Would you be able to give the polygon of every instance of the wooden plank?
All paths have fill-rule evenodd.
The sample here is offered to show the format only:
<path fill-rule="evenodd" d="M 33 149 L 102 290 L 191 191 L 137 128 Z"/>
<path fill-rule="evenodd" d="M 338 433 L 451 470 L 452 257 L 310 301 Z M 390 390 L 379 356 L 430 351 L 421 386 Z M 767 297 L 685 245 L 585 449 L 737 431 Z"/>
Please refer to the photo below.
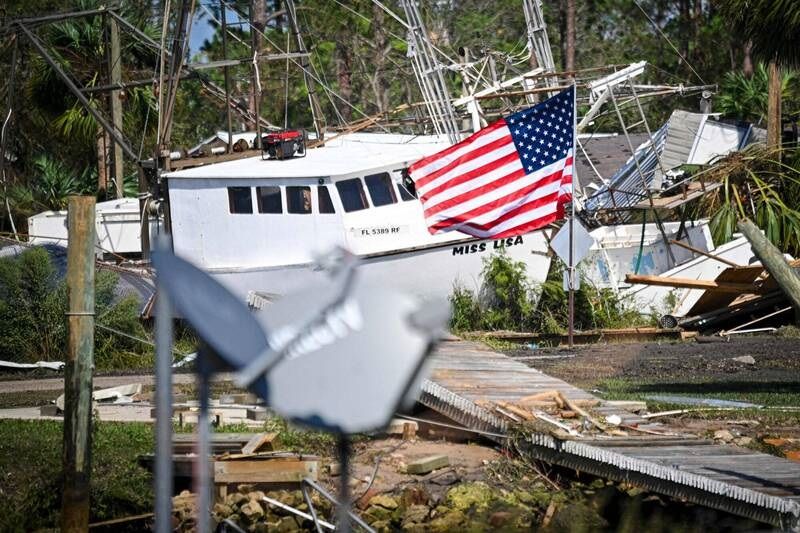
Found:
<path fill-rule="evenodd" d="M 300 482 L 307 477 L 316 481 L 318 473 L 318 461 L 313 461 L 285 459 L 270 459 L 262 460 L 214 461 L 214 483 L 293 483 Z"/>
<path fill-rule="evenodd" d="M 252 437 L 241 449 L 242 454 L 251 454 L 258 451 L 267 450 L 271 451 L 276 450 L 279 446 L 278 433 L 260 433 L 252 436 Z"/>
<path fill-rule="evenodd" d="M 426 474 L 435 470 L 449 466 L 449 459 L 447 455 L 433 455 L 412 462 L 407 465 L 407 472 L 410 474 Z"/>
<path fill-rule="evenodd" d="M 738 294 L 748 293 L 752 294 L 759 293 L 760 289 L 751 283 L 735 283 L 713 280 L 702 280 L 687 278 L 668 277 L 652 275 L 648 275 L 626 274 L 625 279 L 626 283 L 671 287 L 680 288 L 699 289 L 710 291 Z"/>

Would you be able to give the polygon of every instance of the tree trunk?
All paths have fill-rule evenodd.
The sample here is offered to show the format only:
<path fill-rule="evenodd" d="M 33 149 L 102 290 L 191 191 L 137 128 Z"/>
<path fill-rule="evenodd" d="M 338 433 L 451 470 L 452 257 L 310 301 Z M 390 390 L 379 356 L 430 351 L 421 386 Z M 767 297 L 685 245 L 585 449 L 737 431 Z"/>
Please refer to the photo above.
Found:
<path fill-rule="evenodd" d="M 743 74 L 748 78 L 752 78 L 754 70 L 751 53 L 752 49 L 752 41 L 746 41 L 743 46 L 743 59 L 742 66 Z"/>
<path fill-rule="evenodd" d="M 561 67 L 563 71 L 567 71 L 566 64 L 566 44 L 567 40 L 566 21 L 566 4 L 567 0 L 559 0 L 559 35 L 560 39 L 559 42 L 561 53 Z"/>
<path fill-rule="evenodd" d="M 387 111 L 389 107 L 389 85 L 386 75 L 386 66 L 388 54 L 392 51 L 386 27 L 384 10 L 375 4 L 373 4 L 373 12 L 372 17 L 373 21 L 374 33 L 373 41 L 374 51 L 373 56 L 375 72 L 373 80 L 373 90 L 375 94 L 377 109 L 379 113 Z"/>
<path fill-rule="evenodd" d="M 100 198 L 104 198 L 108 187 L 108 164 L 109 142 L 108 135 L 102 127 L 98 127 L 96 138 L 96 154 L 98 175 L 97 188 L 97 192 Z"/>
<path fill-rule="evenodd" d="M 750 243 L 753 251 L 759 260 L 788 298 L 795 310 L 795 320 L 800 316 L 800 278 L 787 262 L 782 253 L 777 247 L 770 243 L 759 228 L 747 218 L 738 222 L 738 229 Z"/>
<path fill-rule="evenodd" d="M 334 53 L 335 64 L 339 93 L 344 100 L 352 103 L 352 82 L 351 78 L 352 70 L 352 50 L 340 40 L 337 44 Z M 352 118 L 352 108 L 346 105 L 342 105 L 339 110 L 343 118 L 349 123 Z"/>
<path fill-rule="evenodd" d="M 694 12 L 692 18 L 693 41 L 692 56 L 695 62 L 699 62 L 702 50 L 701 41 L 701 33 L 703 9 L 702 8 L 702 0 L 694 0 Z"/>
<path fill-rule="evenodd" d="M 575 70 L 575 51 L 576 33 L 576 5 L 575 0 L 566 0 L 566 34 L 565 57 L 565 70 L 571 72 Z"/>
<path fill-rule="evenodd" d="M 680 53 L 683 58 L 688 58 L 689 46 L 689 29 L 691 25 L 690 5 L 689 4 L 690 0 L 680 0 L 679 8 L 680 14 L 680 19 L 682 23 L 682 27 L 680 30 L 680 39 L 679 43 L 680 49 Z"/>
<path fill-rule="evenodd" d="M 781 144 L 781 134 L 782 130 L 781 115 L 781 74 L 777 62 L 773 59 L 769 64 L 769 77 L 767 129 L 767 148 L 779 148 Z"/>

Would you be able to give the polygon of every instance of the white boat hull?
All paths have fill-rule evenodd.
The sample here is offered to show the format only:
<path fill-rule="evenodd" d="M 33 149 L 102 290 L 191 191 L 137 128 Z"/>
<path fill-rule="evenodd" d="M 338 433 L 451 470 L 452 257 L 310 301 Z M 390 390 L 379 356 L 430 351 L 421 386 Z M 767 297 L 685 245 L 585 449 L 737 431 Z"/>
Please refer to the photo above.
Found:
<path fill-rule="evenodd" d="M 545 237 L 541 232 L 534 232 L 518 237 L 494 241 L 490 240 L 476 240 L 447 243 L 362 257 L 360 275 L 370 283 L 398 288 L 423 300 L 447 300 L 456 285 L 475 291 L 479 288 L 485 259 L 504 248 L 510 259 L 525 263 L 530 281 L 535 284 L 542 283 L 546 278 L 550 264 Z M 328 275 L 315 265 L 303 264 L 258 268 L 218 268 L 207 271 L 242 300 L 265 302 L 282 297 L 286 294 L 314 283 L 324 283 Z"/>

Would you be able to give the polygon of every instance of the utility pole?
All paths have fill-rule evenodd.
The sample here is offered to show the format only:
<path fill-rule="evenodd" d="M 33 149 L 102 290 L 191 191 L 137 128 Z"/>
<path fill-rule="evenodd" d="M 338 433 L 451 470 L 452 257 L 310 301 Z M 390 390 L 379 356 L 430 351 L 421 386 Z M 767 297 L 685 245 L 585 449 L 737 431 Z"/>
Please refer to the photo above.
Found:
<path fill-rule="evenodd" d="M 106 16 L 108 23 L 110 52 L 109 59 L 110 84 L 120 84 L 122 80 L 122 73 L 119 26 L 115 18 Z M 123 151 L 119 143 L 112 141 L 113 151 L 112 166 L 113 176 L 116 186 L 116 198 L 124 198 L 124 180 Z M 111 119 L 113 128 L 122 136 L 122 110 L 121 93 L 119 89 L 111 90 L 110 97 Z"/>
<path fill-rule="evenodd" d="M 61 516 L 61 527 L 64 532 L 80 532 L 88 530 L 91 459 L 92 375 L 94 344 L 95 266 L 95 198 L 88 196 L 71 196 L 68 202 L 68 234 L 67 283 L 69 299 L 68 321 L 69 329 L 68 353 L 65 368 L 65 393 L 63 447 L 63 472 L 64 480 Z"/>

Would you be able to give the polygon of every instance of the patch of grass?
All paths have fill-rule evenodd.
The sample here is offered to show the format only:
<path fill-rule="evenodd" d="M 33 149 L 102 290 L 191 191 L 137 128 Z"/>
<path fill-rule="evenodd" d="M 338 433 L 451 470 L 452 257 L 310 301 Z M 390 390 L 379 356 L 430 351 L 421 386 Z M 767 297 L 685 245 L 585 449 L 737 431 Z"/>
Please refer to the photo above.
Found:
<path fill-rule="evenodd" d="M 316 431 L 307 430 L 293 426 L 281 418 L 275 417 L 267 420 L 264 425 L 264 431 L 273 432 L 277 432 L 282 446 L 287 450 L 295 452 L 314 454 L 328 456 L 334 455 L 335 451 L 335 438 L 332 434 Z"/>
<path fill-rule="evenodd" d="M 747 402 L 765 406 L 765 409 L 752 408 L 709 410 L 691 412 L 692 418 L 705 419 L 731 419 L 748 418 L 757 419 L 767 424 L 787 424 L 800 425 L 800 410 L 781 410 L 781 408 L 800 406 L 800 389 L 796 382 L 771 382 L 754 384 L 750 382 L 723 382 L 710 384 L 705 382 L 691 383 L 677 383 L 649 382 L 620 379 L 608 379 L 591 384 L 590 389 L 595 388 L 602 391 L 601 397 L 608 400 L 636 400 L 645 401 L 650 412 L 708 407 L 676 402 L 662 402 L 650 400 L 646 396 L 657 394 L 667 394 L 674 396 Z"/>
<path fill-rule="evenodd" d="M 776 336 L 787 338 L 800 338 L 800 330 L 797 326 L 791 325 L 787 325 L 779 327 L 775 333 Z"/>
<path fill-rule="evenodd" d="M 32 421 L 0 420 L 0 472 L 4 473 L 0 481 L 0 531 L 27 531 L 56 527 L 59 519 L 62 488 L 62 423 L 55 421 Z M 149 473 L 136 464 L 138 454 L 153 452 L 153 429 L 151 425 L 134 423 L 94 422 L 92 438 L 91 507 L 90 521 L 98 521 L 152 511 L 152 481 Z"/>

